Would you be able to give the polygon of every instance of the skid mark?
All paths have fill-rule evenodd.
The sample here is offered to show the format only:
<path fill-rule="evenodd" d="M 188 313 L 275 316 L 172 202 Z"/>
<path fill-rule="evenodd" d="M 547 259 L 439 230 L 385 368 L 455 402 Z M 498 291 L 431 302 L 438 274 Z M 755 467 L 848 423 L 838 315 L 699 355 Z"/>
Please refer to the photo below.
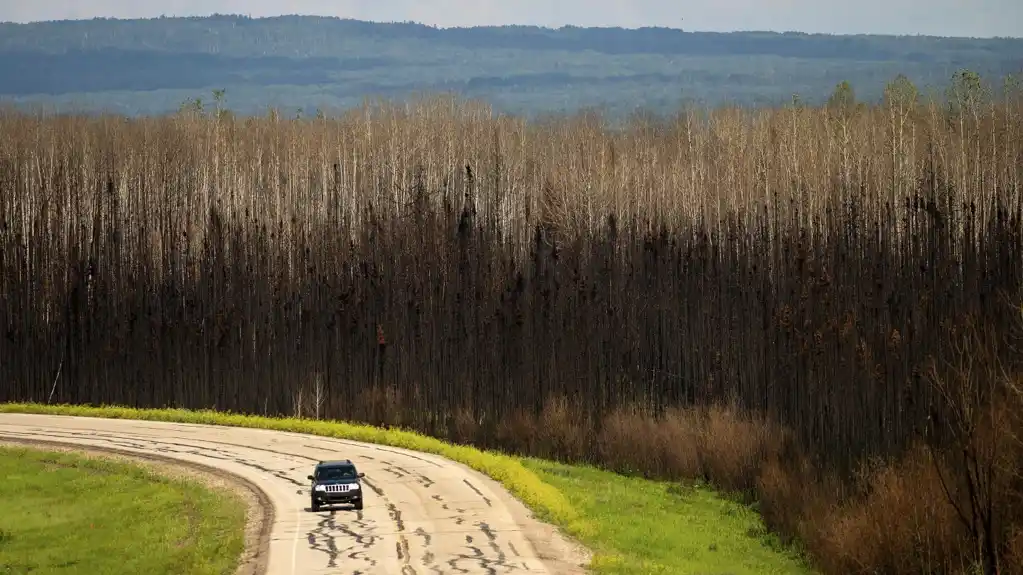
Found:
<path fill-rule="evenodd" d="M 379 496 L 383 496 L 384 492 L 370 480 L 364 477 L 361 482 L 371 489 L 375 494 Z"/>
<path fill-rule="evenodd" d="M 303 444 L 302 447 L 318 451 L 325 451 L 323 450 L 331 451 L 330 449 L 320 446 L 309 444 Z M 363 455 L 358 457 L 359 460 L 375 461 L 376 459 L 372 457 Z M 348 457 L 343 458 L 337 455 L 336 459 L 343 459 Z M 327 459 L 326 457 L 321 459 Z"/>
<path fill-rule="evenodd" d="M 468 486 L 476 493 L 481 497 L 488 507 L 492 507 L 492 504 L 489 498 L 488 498 L 476 487 L 471 483 L 470 483 L 468 479 L 463 479 L 463 482 Z"/>
<path fill-rule="evenodd" d="M 419 484 L 428 489 L 436 483 L 431 479 L 423 474 L 409 470 L 390 461 L 384 460 L 379 461 L 387 466 L 383 470 L 393 474 L 399 479 L 406 476 L 411 477 Z"/>
<path fill-rule="evenodd" d="M 337 558 L 339 553 L 334 536 L 331 533 L 333 525 L 333 517 L 335 512 L 331 511 L 329 515 L 324 516 L 317 524 L 317 527 L 309 532 L 307 536 L 308 545 L 311 550 L 324 553 L 328 557 L 327 568 L 337 568 Z"/>
<path fill-rule="evenodd" d="M 129 432 L 97 432 L 82 430 L 63 430 L 41 429 L 36 428 L 32 431 L 52 433 L 64 433 L 70 437 L 81 437 L 85 434 L 89 437 L 103 437 L 123 439 L 132 439 L 149 443 L 157 442 L 163 445 L 217 452 L 229 453 L 221 449 L 209 448 L 207 444 L 230 446 L 274 455 L 300 461 L 315 462 L 320 461 L 314 458 L 293 453 L 257 447 L 251 445 L 220 441 L 184 438 L 179 438 L 171 436 L 163 436 L 159 439 L 154 439 L 148 436 Z M 167 439 L 178 439 L 188 441 L 194 441 L 203 445 L 196 445 L 192 443 L 176 443 Z"/>
<path fill-rule="evenodd" d="M 266 467 L 239 456 L 223 450 L 213 449 L 206 449 L 196 446 L 163 441 L 155 439 L 149 440 L 135 440 L 131 438 L 124 438 L 112 433 L 91 433 L 87 438 L 106 445 L 143 451 L 151 451 L 163 454 L 188 454 L 214 460 L 233 462 L 243 466 L 261 471 L 300 487 L 306 487 L 305 483 L 296 480 L 285 472 Z M 84 437 L 79 433 L 44 432 L 40 430 L 33 433 L 25 433 L 4 431 L 5 434 L 30 437 L 48 437 L 54 439 L 80 439 Z M 167 446 L 176 446 L 180 449 L 175 449 Z M 260 451 L 259 448 L 245 448 Z"/>
<path fill-rule="evenodd" d="M 445 503 L 443 499 L 440 495 L 435 494 L 430 497 L 441 504 L 441 508 L 445 510 L 450 510 L 450 508 L 447 503 Z"/>
<path fill-rule="evenodd" d="M 387 465 L 383 470 L 394 475 L 398 479 L 404 478 L 406 474 L 402 472 L 393 466 Z"/>
<path fill-rule="evenodd" d="M 497 539 L 496 535 L 487 523 L 481 522 L 479 526 L 481 530 L 487 538 L 489 546 L 497 555 L 497 563 L 502 564 L 506 562 L 506 556 L 497 543 Z"/>
<path fill-rule="evenodd" d="M 398 531 L 398 539 L 396 546 L 397 557 L 403 562 L 402 574 L 415 575 L 416 571 L 411 565 L 411 554 L 409 548 L 409 541 L 404 533 L 405 527 L 401 512 L 392 502 L 388 501 L 387 506 L 389 515 L 396 526 Z"/>
<path fill-rule="evenodd" d="M 365 445 L 347 441 L 346 440 L 336 439 L 335 441 L 340 444 L 353 446 L 362 449 L 367 449 L 381 452 L 390 453 L 405 457 L 422 461 L 432 466 L 439 467 L 443 467 L 445 466 L 432 460 L 416 455 L 413 453 L 407 453 L 375 445 Z"/>
<path fill-rule="evenodd" d="M 379 538 L 371 533 L 376 529 L 374 524 L 366 519 L 361 511 L 357 512 L 349 522 L 338 522 L 338 515 L 336 511 L 329 511 L 306 536 L 311 550 L 325 553 L 327 560 L 326 568 L 338 568 L 337 559 L 343 555 L 345 559 L 344 563 L 347 568 L 354 561 L 362 564 L 354 568 L 353 573 L 364 573 L 363 568 L 373 570 L 378 564 L 370 553 Z M 337 546 L 339 535 L 348 544 L 344 547 Z M 347 513 L 343 517 L 349 520 L 353 515 Z"/>
<path fill-rule="evenodd" d="M 442 573 L 434 564 L 434 556 L 430 549 L 432 538 L 430 534 L 425 531 L 422 527 L 418 527 L 414 532 L 415 535 L 423 539 L 423 543 L 424 553 L 421 560 L 423 564 L 429 568 L 431 572 Z"/>
<path fill-rule="evenodd" d="M 393 503 L 389 502 L 388 501 L 387 506 L 388 512 L 391 518 L 394 522 L 397 527 L 398 532 L 404 532 L 404 524 L 401 513 Z"/>

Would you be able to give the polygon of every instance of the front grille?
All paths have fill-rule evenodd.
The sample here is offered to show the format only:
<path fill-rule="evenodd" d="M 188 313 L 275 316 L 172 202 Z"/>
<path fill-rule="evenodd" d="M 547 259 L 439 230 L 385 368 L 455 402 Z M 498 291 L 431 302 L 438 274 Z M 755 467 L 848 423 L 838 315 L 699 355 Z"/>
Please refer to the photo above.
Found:
<path fill-rule="evenodd" d="M 330 484 L 324 486 L 324 491 L 328 493 L 346 493 L 350 491 L 356 490 L 358 488 L 353 484 Z"/>

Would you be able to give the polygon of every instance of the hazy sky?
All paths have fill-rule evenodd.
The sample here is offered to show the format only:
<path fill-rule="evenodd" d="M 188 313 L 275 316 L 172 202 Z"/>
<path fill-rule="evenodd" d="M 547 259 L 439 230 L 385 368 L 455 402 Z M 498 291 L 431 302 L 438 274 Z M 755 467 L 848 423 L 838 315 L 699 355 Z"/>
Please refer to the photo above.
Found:
<path fill-rule="evenodd" d="M 794 30 L 808 32 L 918 34 L 965 36 L 1023 36 L 1023 0 L 706 0 L 700 2 L 689 0 L 332 0 L 0 0 L 0 21 L 27 21 L 105 17 L 138 17 L 204 15 L 220 12 L 265 16 L 286 13 L 329 15 L 379 21 L 414 21 L 446 27 L 485 24 L 531 24 L 555 27 L 563 25 L 632 27 L 657 25 L 695 30 Z"/>

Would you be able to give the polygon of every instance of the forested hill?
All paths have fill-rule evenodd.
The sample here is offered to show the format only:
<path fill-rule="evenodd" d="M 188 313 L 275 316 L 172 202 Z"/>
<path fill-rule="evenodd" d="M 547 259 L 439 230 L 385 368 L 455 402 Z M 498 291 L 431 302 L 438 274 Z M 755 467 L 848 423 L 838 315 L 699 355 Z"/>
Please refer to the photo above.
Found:
<path fill-rule="evenodd" d="M 902 73 L 922 87 L 940 90 L 956 70 L 967 67 L 996 82 L 1023 69 L 1023 39 L 984 39 L 876 36 L 845 36 L 753 32 L 715 33 L 656 28 L 642 29 L 510 26 L 443 29 L 412 23 L 377 23 L 322 17 L 294 16 L 255 19 L 239 16 L 129 20 L 100 19 L 0 25 L 0 97 L 17 102 L 41 102 L 84 108 L 104 107 L 135 114 L 175 110 L 184 100 L 200 97 L 208 100 L 213 89 L 226 89 L 228 106 L 245 113 L 261 112 L 268 106 L 296 109 L 337 108 L 358 104 L 366 97 L 402 98 L 414 93 L 443 91 L 491 101 L 500 108 L 517 112 L 553 112 L 594 106 L 625 113 L 637 107 L 664 111 L 684 101 L 707 103 L 775 104 L 788 101 L 797 92 L 805 102 L 823 101 L 839 81 L 848 80 L 862 99 L 877 98 L 888 81 Z"/>

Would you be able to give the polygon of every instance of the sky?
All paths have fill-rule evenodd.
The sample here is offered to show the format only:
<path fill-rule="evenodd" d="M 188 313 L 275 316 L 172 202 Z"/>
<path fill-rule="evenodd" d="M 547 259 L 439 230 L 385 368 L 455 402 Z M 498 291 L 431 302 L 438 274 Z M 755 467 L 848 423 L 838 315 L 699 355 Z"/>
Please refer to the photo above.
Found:
<path fill-rule="evenodd" d="M 1004 36 L 1023 37 L 1023 0 L 583 0 L 301 0 L 274 1 L 259 0 L 0 0 L 0 21 L 21 22 L 99 17 L 136 18 L 164 16 L 201 16 L 216 13 L 245 14 L 255 17 L 288 14 L 326 15 L 377 21 L 412 21 L 444 27 L 483 25 L 521 24 L 557 27 L 565 25 L 638 27 L 659 26 L 704 31 L 759 30 L 834 33 L 918 34 L 948 36 Z"/>

